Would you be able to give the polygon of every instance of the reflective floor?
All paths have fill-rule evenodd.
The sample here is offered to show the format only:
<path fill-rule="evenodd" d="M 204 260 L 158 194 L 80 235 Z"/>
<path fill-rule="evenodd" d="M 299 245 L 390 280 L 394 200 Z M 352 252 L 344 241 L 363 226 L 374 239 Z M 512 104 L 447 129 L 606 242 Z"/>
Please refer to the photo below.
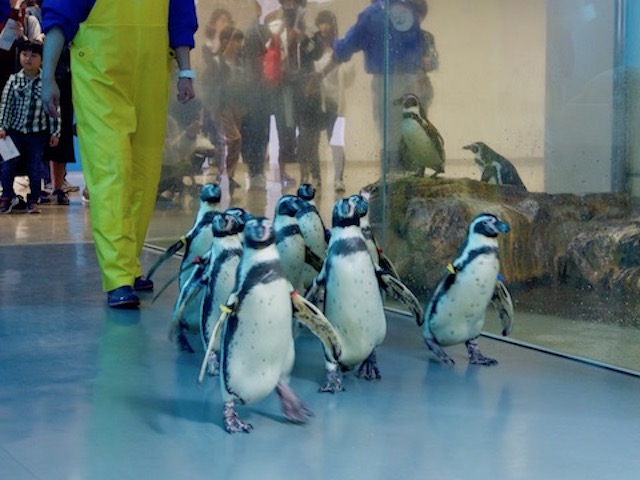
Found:
<path fill-rule="evenodd" d="M 167 340 L 175 289 L 172 285 L 154 304 L 146 294 L 139 312 L 123 312 L 106 309 L 88 226 L 88 209 L 74 193 L 71 207 L 44 206 L 42 215 L 7 215 L 0 219 L 0 480 L 205 479 L 303 478 L 308 479 L 602 479 L 607 478 L 636 479 L 640 473 L 640 459 L 636 453 L 640 437 L 640 378 L 483 336 L 479 343 L 485 354 L 496 357 L 501 363 L 493 368 L 468 366 L 463 346 L 448 349 L 457 364 L 451 369 L 429 360 L 418 329 L 408 317 L 389 312 L 389 333 L 377 356 L 383 379 L 370 383 L 346 374 L 346 392 L 335 395 L 317 393 L 324 372 L 321 351 L 315 338 L 302 336 L 297 342 L 297 360 L 290 385 L 315 415 L 304 427 L 285 422 L 275 394 L 256 404 L 239 407 L 239 414 L 256 428 L 251 434 L 228 435 L 222 428 L 222 403 L 217 379 L 197 385 L 200 356 L 181 353 Z M 637 355 L 638 342 L 631 331 L 612 339 L 585 332 L 584 323 L 560 328 L 556 319 L 517 312 L 516 329 L 560 343 L 565 350 L 590 339 L 620 356 Z M 174 240 L 193 220 L 187 206 L 158 209 L 149 238 L 154 244 Z M 347 176 L 348 193 L 377 178 L 374 167 L 363 166 Z M 266 213 L 282 192 L 271 175 L 264 194 Z M 157 273 L 156 282 L 161 285 L 179 268 L 176 257 Z M 334 195 L 329 184 L 323 190 L 321 206 L 325 212 Z M 157 258 L 158 250 L 146 250 L 142 259 L 147 267 Z M 234 202 L 251 202 L 249 191 L 234 193 Z"/>
<path fill-rule="evenodd" d="M 0 478 L 15 480 L 210 479 L 301 478 L 310 479 L 570 479 L 639 478 L 640 462 L 636 449 L 640 438 L 640 379 L 483 337 L 480 348 L 501 361 L 497 367 L 469 367 L 462 347 L 448 349 L 457 363 L 452 369 L 429 361 L 417 327 L 407 317 L 389 314 L 389 333 L 377 356 L 383 379 L 369 383 L 346 374 L 346 392 L 334 395 L 316 392 L 323 375 L 322 354 L 314 337 L 300 337 L 291 385 L 315 415 L 306 426 L 292 425 L 283 420 L 275 394 L 254 405 L 239 407 L 239 413 L 256 428 L 250 434 L 227 435 L 222 428 L 222 404 L 217 380 L 209 379 L 199 388 L 196 381 L 200 357 L 177 352 L 167 336 L 175 290 L 170 289 L 153 305 L 147 295 L 139 312 L 116 311 L 105 308 L 91 243 L 67 243 L 46 245 L 1 245 L 0 297 L 3 309 L 0 324 Z M 178 266 L 176 258 L 158 272 L 157 281 L 161 284 Z M 146 266 L 156 258 L 156 252 L 144 252 Z"/>

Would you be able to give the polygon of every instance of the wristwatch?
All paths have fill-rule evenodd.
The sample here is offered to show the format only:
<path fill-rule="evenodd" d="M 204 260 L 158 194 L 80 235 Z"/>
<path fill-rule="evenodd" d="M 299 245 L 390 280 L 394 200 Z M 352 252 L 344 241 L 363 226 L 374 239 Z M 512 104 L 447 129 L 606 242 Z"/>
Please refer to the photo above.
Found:
<path fill-rule="evenodd" d="M 191 69 L 187 69 L 183 70 L 179 70 L 178 74 L 178 78 L 185 78 L 194 79 L 196 78 L 196 74 L 195 70 Z"/>

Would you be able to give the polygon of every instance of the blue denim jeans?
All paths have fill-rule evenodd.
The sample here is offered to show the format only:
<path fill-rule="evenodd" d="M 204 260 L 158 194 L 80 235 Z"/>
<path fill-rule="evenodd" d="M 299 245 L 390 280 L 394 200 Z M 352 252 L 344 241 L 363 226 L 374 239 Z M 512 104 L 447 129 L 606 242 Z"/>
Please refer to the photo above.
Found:
<path fill-rule="evenodd" d="M 44 157 L 45 148 L 50 137 L 48 132 L 31 133 L 26 134 L 10 129 L 7 133 L 12 139 L 21 155 L 16 158 L 2 162 L 2 173 L 1 177 L 3 192 L 2 196 L 11 198 L 15 196 L 15 192 L 13 186 L 15 176 L 26 173 L 29 177 L 30 193 L 27 198 L 28 203 L 37 203 L 41 193 L 41 167 Z"/>

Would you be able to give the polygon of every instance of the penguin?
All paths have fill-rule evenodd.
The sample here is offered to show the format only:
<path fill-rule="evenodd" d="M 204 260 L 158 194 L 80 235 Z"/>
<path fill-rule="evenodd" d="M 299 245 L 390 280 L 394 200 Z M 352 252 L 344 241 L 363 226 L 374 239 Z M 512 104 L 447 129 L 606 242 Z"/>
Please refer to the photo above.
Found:
<path fill-rule="evenodd" d="M 201 308 L 201 327 L 200 331 L 204 350 L 206 350 L 214 328 L 219 316 L 220 305 L 224 305 L 235 287 L 237 270 L 239 265 L 242 253 L 242 232 L 245 226 L 245 216 L 241 209 L 228 210 L 217 216 L 212 222 L 214 239 L 212 246 L 208 269 L 206 273 L 207 278 L 206 289 Z M 214 375 L 217 371 L 217 358 L 215 353 L 208 358 L 209 373 Z M 219 352 L 219 344 L 214 346 L 214 352 Z"/>
<path fill-rule="evenodd" d="M 272 223 L 264 217 L 251 218 L 245 227 L 243 251 L 236 279 L 236 286 L 225 305 L 214 331 L 220 336 L 220 384 L 224 407 L 224 426 L 228 433 L 249 432 L 253 427 L 239 418 L 235 403 L 247 404 L 259 401 L 275 390 L 280 399 L 283 413 L 288 420 L 295 423 L 305 423 L 311 414 L 288 384 L 295 359 L 293 328 L 293 317 L 303 322 L 319 337 L 329 358 L 336 358 L 341 355 L 341 347 L 335 332 L 326 318 L 313 305 L 306 301 L 296 292 L 284 274 L 275 242 L 275 235 Z M 215 336 L 208 346 L 208 351 L 216 341 Z"/>
<path fill-rule="evenodd" d="M 317 288 L 324 287 L 324 312 L 337 333 L 342 352 L 337 361 L 325 360 L 326 378 L 319 391 L 335 393 L 344 390 L 340 370 L 350 370 L 360 364 L 357 375 L 368 380 L 379 379 L 380 375 L 376 360 L 376 348 L 383 342 L 386 335 L 386 320 L 383 303 L 375 267 L 359 226 L 361 207 L 359 203 L 365 200 L 359 196 L 352 196 L 335 202 L 332 217 L 332 227 L 327 256 L 320 272 L 307 294 L 307 299 L 316 294 Z"/>
<path fill-rule="evenodd" d="M 397 269 L 389 257 L 387 257 L 382 248 L 376 240 L 370 221 L 369 212 L 369 207 L 372 189 L 362 188 L 359 193 L 361 197 L 365 200 L 365 204 L 361 204 L 362 211 L 360 212 L 361 216 L 360 221 L 361 230 L 363 234 L 369 251 L 375 264 L 388 271 L 399 280 L 400 278 Z"/>
<path fill-rule="evenodd" d="M 407 169 L 415 168 L 417 176 L 423 177 L 425 168 L 432 169 L 434 173 L 431 178 L 435 178 L 444 171 L 445 158 L 444 141 L 437 129 L 428 119 L 418 97 L 412 93 L 407 93 L 395 100 L 393 105 L 403 105 L 403 111 L 401 125 L 402 136 L 400 148 Z"/>
<path fill-rule="evenodd" d="M 190 353 L 195 352 L 185 334 L 189 332 L 201 335 L 205 349 L 209 337 L 208 322 L 212 310 L 217 313 L 219 305 L 227 299 L 235 283 L 235 275 L 242 249 L 240 233 L 244 226 L 242 218 L 227 211 L 223 212 L 210 212 L 213 216 L 211 223 L 213 238 L 210 250 L 203 256 L 179 293 L 174 309 L 174 319 L 170 332 L 170 338 L 175 338 L 179 348 Z M 212 365 L 215 365 L 215 359 L 212 359 Z"/>
<path fill-rule="evenodd" d="M 507 159 L 496 152 L 483 142 L 475 142 L 465 146 L 463 148 L 471 151 L 474 155 L 475 163 L 480 167 L 481 173 L 481 181 L 491 184 L 504 185 L 512 185 L 524 191 L 528 191 L 526 187 L 514 165 Z"/>
<path fill-rule="evenodd" d="M 297 220 L 306 246 L 314 254 L 323 262 L 326 255 L 330 231 L 326 228 L 314 201 L 316 190 L 312 184 L 304 183 L 299 186 L 297 196 L 302 199 L 301 206 L 296 215 Z M 319 270 L 305 263 L 303 275 L 303 285 L 305 289 L 310 287 Z"/>
<path fill-rule="evenodd" d="M 283 195 L 276 204 L 273 225 L 275 232 L 276 244 L 285 275 L 293 285 L 296 290 L 301 291 L 304 289 L 303 275 L 304 271 L 306 258 L 309 254 L 309 250 L 306 246 L 297 218 L 297 214 L 303 208 L 303 200 L 295 195 Z M 317 262 L 321 265 L 321 261 Z M 318 264 L 318 271 L 320 267 Z"/>
<path fill-rule="evenodd" d="M 471 364 L 484 365 L 496 365 L 498 360 L 486 357 L 480 351 L 477 341 L 484 325 L 487 306 L 492 301 L 496 303 L 504 323 L 503 313 L 508 317 L 514 315 L 510 296 L 499 277 L 498 236 L 510 231 L 510 226 L 491 213 L 481 213 L 474 218 L 468 229 L 468 234 L 458 256 L 448 267 L 448 272 L 439 283 L 426 309 L 423 324 L 423 338 L 428 348 L 439 360 L 448 365 L 454 365 L 454 360 L 441 348 L 465 342 Z M 511 329 L 511 320 L 507 318 L 509 325 L 504 325 L 503 334 L 508 334 Z M 507 304 L 511 305 L 510 312 Z"/>
<path fill-rule="evenodd" d="M 215 211 L 220 202 L 222 193 L 218 184 L 210 183 L 203 186 L 200 193 L 200 204 L 193 225 L 189 231 L 177 241 L 169 247 L 164 252 L 152 266 L 145 277 L 150 280 L 157 269 L 168 259 L 184 247 L 186 247 L 181 267 L 181 273 L 185 273 L 185 276 L 180 275 L 183 282 L 188 276 L 182 269 L 190 264 L 185 263 L 188 256 L 190 262 L 199 252 L 206 251 L 207 242 L 212 238 L 203 226 L 210 225 L 211 217 L 206 215 L 209 212 Z M 199 236 L 205 230 L 203 238 Z M 203 248 L 199 245 L 203 242 Z"/>

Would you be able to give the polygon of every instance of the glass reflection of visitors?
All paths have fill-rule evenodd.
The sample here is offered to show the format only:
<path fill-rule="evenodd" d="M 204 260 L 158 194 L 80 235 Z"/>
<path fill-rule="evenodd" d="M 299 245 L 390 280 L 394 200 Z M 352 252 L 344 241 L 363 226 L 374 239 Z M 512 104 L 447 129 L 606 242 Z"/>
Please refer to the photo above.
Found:
<path fill-rule="evenodd" d="M 344 88 L 354 80 L 354 70 L 349 64 L 345 63 L 334 69 L 322 79 L 321 89 L 324 113 L 322 128 L 326 129 L 327 137 L 331 150 L 334 169 L 334 188 L 337 193 L 345 192 L 344 178 L 345 158 L 345 118 L 344 114 L 346 103 L 344 96 Z M 318 30 L 313 39 L 322 46 L 322 57 L 315 62 L 315 70 L 321 71 L 330 64 L 333 54 L 333 44 L 338 36 L 337 19 L 334 13 L 328 10 L 322 10 L 317 15 L 314 22 Z"/>
<path fill-rule="evenodd" d="M 399 149 L 401 134 L 400 128 L 402 111 L 401 106 L 393 105 L 394 100 L 409 92 L 416 94 L 424 105 L 429 104 L 429 88 L 424 68 L 425 60 L 429 55 L 428 37 L 421 28 L 420 21 L 426 17 L 428 9 L 426 0 L 389 0 L 388 12 L 384 0 L 375 0 L 358 15 L 356 23 L 347 31 L 344 37 L 334 43 L 333 62 L 324 69 L 322 73 L 325 77 L 337 64 L 349 61 L 355 52 L 363 51 L 366 72 L 372 75 L 373 114 L 379 133 L 380 141 L 384 136 L 384 129 L 386 124 L 389 169 L 399 169 Z M 388 35 L 385 40 L 385 27 L 388 23 Z M 388 64 L 388 73 L 384 70 Z"/>
<path fill-rule="evenodd" d="M 245 93 L 245 104 L 246 112 L 242 124 L 242 153 L 243 161 L 247 164 L 249 172 L 249 190 L 263 191 L 266 186 L 265 167 L 269 137 L 271 106 L 268 87 L 265 81 L 263 70 L 263 59 L 265 47 L 271 35 L 269 28 L 260 22 L 262 11 L 260 3 L 256 0 L 254 4 L 256 17 L 245 33 L 244 54 L 244 59 L 247 89 Z"/>
<path fill-rule="evenodd" d="M 223 149 L 220 155 L 219 174 L 226 173 L 228 179 L 229 191 L 231 195 L 240 185 L 234 178 L 239 161 L 242 143 L 241 126 L 243 117 L 245 113 L 245 103 L 244 94 L 247 89 L 244 65 L 242 59 L 242 54 L 244 35 L 242 31 L 230 25 L 223 29 L 220 35 L 220 49 L 218 54 L 213 58 L 208 88 L 213 92 L 209 95 L 212 103 L 206 106 L 213 120 L 220 144 Z"/>
<path fill-rule="evenodd" d="M 309 149 L 313 141 L 311 126 L 316 122 L 320 100 L 319 89 L 312 89 L 318 82 L 310 79 L 308 75 L 313 73 L 313 62 L 319 58 L 322 52 L 319 45 L 315 45 L 307 35 L 304 17 L 306 0 L 280 0 L 281 9 L 269 15 L 266 21 L 272 32 L 271 42 L 277 42 L 280 46 L 282 79 L 274 88 L 274 111 L 278 134 L 280 179 L 285 187 L 291 184 L 295 181 L 286 171 L 286 164 L 298 162 L 298 147 L 301 143 L 302 150 Z M 300 137 L 295 136 L 298 129 Z"/>

